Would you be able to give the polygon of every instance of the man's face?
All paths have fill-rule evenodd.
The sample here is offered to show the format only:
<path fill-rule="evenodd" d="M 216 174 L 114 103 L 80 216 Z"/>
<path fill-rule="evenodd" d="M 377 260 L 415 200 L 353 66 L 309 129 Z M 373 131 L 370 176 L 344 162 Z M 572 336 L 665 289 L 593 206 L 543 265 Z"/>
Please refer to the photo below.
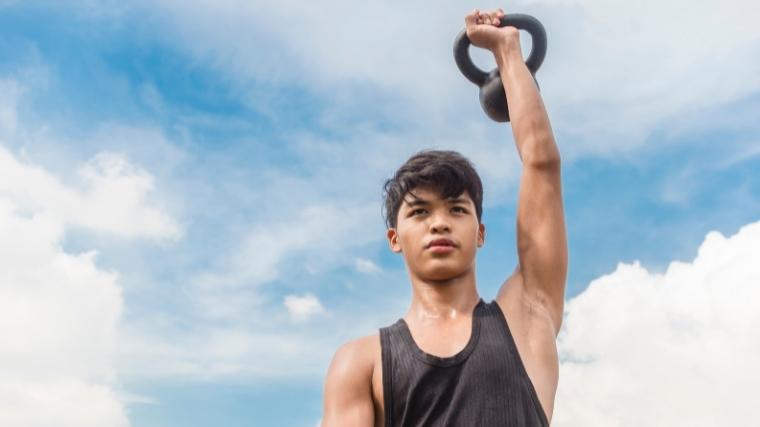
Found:
<path fill-rule="evenodd" d="M 402 253 L 411 272 L 420 278 L 432 280 L 441 280 L 457 277 L 473 267 L 477 248 L 483 245 L 485 226 L 478 221 L 474 203 L 466 192 L 455 198 L 441 199 L 439 193 L 429 188 L 417 188 L 406 194 L 398 214 L 396 229 L 390 228 L 386 234 L 393 252 Z M 446 241 L 441 245 L 440 239 Z"/>

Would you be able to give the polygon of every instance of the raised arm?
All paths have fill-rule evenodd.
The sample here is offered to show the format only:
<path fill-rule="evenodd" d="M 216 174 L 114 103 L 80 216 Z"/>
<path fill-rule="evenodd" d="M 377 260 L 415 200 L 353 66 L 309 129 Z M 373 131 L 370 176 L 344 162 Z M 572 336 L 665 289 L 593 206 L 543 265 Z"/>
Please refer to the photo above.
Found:
<path fill-rule="evenodd" d="M 557 333 L 561 325 L 568 263 L 568 254 L 562 196 L 560 156 L 543 102 L 532 76 L 525 64 L 520 50 L 519 39 L 515 37 L 513 42 L 506 41 L 494 52 L 505 89 L 511 117 L 513 134 L 523 165 L 517 211 L 517 242 L 520 268 L 526 293 L 531 294 L 549 310 Z"/>
<path fill-rule="evenodd" d="M 372 361 L 362 340 L 355 340 L 344 344 L 337 351 L 329 367 L 325 383 L 322 427 L 370 427 L 374 425 L 375 416 L 371 390 L 372 372 Z"/>
<path fill-rule="evenodd" d="M 517 239 L 519 266 L 515 273 L 521 276 L 525 294 L 546 308 L 550 315 L 557 334 L 561 326 L 568 261 L 568 252 L 562 198 L 560 156 L 542 99 L 531 74 L 524 62 L 520 46 L 518 30 L 512 27 L 497 28 L 493 26 L 504 13 L 500 11 L 477 21 L 479 14 L 468 15 L 468 34 L 474 43 L 490 49 L 494 54 L 506 92 L 514 138 L 523 164 L 517 212 Z"/>

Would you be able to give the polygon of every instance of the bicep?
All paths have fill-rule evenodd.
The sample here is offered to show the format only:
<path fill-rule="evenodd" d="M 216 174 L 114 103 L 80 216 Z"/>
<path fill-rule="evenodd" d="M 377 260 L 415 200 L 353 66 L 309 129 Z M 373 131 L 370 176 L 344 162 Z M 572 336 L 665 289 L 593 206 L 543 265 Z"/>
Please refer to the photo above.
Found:
<path fill-rule="evenodd" d="M 324 409 L 322 427 L 361 426 L 374 426 L 374 409 L 371 391 L 371 383 L 372 367 L 358 341 L 354 341 L 345 344 L 338 349 L 329 367 L 324 388 Z"/>

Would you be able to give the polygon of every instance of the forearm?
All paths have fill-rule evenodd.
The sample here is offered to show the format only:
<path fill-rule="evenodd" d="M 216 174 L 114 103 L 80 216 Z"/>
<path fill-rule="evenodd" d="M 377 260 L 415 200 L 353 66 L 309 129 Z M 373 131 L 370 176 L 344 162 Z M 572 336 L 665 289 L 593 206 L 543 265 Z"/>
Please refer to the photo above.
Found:
<path fill-rule="evenodd" d="M 514 138 L 520 157 L 524 164 L 537 164 L 541 165 L 559 163 L 560 157 L 559 151 L 556 145 L 548 116 L 538 89 L 530 72 L 524 62 L 519 48 L 512 48 L 505 45 L 493 50 L 495 57 L 505 89 Z"/>

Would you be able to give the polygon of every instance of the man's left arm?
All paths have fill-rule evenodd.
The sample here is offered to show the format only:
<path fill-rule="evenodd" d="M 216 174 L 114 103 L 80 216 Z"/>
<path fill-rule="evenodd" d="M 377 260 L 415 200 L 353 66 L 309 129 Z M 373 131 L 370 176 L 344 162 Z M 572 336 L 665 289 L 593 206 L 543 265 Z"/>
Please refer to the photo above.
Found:
<path fill-rule="evenodd" d="M 552 319 L 557 334 L 562 321 L 568 262 L 567 240 L 563 210 L 560 155 L 554 139 L 548 116 L 538 89 L 522 57 L 518 37 L 506 38 L 493 49 L 507 96 L 514 138 L 523 164 L 517 211 L 517 241 L 519 260 L 519 272 L 522 276 L 523 287 L 527 296 L 547 309 Z"/>

